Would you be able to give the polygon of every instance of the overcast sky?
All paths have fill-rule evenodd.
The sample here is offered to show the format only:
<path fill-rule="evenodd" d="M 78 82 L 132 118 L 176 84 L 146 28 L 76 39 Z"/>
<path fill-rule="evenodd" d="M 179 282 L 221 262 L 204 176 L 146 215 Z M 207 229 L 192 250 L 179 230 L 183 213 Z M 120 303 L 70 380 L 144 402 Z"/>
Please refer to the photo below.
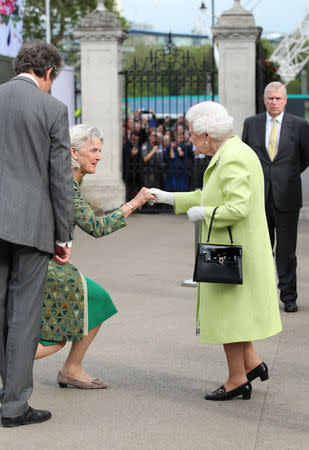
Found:
<path fill-rule="evenodd" d="M 196 25 L 203 33 L 207 34 L 211 23 L 211 0 L 204 1 L 208 9 L 202 14 L 199 8 L 202 2 L 199 0 L 121 0 L 122 15 L 131 22 L 145 23 L 153 26 L 154 31 L 190 33 Z M 241 0 L 241 5 L 250 10 L 254 8 L 253 12 L 257 26 L 262 26 L 265 33 L 276 32 L 289 32 L 301 18 L 309 8 L 309 0 Z M 219 17 L 222 12 L 232 7 L 234 0 L 214 0 L 215 10 L 215 16 Z"/>

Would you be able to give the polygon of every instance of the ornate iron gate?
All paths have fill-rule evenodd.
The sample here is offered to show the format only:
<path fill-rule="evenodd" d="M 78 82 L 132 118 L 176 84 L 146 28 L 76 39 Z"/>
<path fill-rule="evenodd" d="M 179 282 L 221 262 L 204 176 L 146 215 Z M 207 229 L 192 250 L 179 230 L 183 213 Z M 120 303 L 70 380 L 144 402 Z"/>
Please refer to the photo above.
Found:
<path fill-rule="evenodd" d="M 206 61 L 206 57 L 199 61 L 194 60 L 190 53 L 182 48 L 177 48 L 172 42 L 171 34 L 167 43 L 163 48 L 150 52 L 142 64 L 138 65 L 136 61 L 128 70 L 121 72 L 124 77 L 124 100 L 125 106 L 123 176 L 127 187 L 127 199 L 128 201 L 143 184 L 150 188 L 149 183 L 166 190 L 166 179 L 169 168 L 161 154 L 160 164 L 157 160 L 150 164 L 146 164 L 143 157 L 133 158 L 130 153 L 132 146 L 130 139 L 130 131 L 132 127 L 132 119 L 142 120 L 142 132 L 147 118 L 149 129 L 156 132 L 155 128 L 162 124 L 166 116 L 170 116 L 170 123 L 174 124 L 179 117 L 184 115 L 188 108 L 194 104 L 207 100 L 214 100 L 214 93 L 211 89 L 214 85 L 215 72 Z M 187 178 L 192 178 L 193 163 L 194 157 L 192 152 L 191 162 L 187 159 L 184 164 Z M 188 182 L 187 189 L 194 189 L 193 185 Z M 153 177 L 149 176 L 151 171 Z M 164 145 L 162 149 L 164 154 Z"/>

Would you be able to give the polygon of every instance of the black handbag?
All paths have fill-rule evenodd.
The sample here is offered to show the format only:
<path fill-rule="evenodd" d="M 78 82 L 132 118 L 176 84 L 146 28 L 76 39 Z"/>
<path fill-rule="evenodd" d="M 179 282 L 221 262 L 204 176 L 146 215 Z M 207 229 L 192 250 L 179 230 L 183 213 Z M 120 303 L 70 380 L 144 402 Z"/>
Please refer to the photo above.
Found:
<path fill-rule="evenodd" d="M 227 227 L 231 243 L 231 245 L 222 245 L 209 243 L 214 217 L 218 206 L 213 210 L 206 243 L 199 243 L 198 246 L 193 277 L 193 281 L 202 282 L 238 284 L 243 284 L 242 273 L 242 246 L 233 244 L 231 228 Z"/>

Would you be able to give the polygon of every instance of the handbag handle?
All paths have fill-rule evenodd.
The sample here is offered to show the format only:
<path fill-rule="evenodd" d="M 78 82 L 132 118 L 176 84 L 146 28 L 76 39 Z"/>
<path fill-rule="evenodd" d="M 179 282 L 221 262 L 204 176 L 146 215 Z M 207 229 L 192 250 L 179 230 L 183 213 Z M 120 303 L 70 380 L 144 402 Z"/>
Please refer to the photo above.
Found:
<path fill-rule="evenodd" d="M 211 231 L 212 230 L 212 226 L 215 214 L 218 208 L 217 206 L 216 208 L 214 208 L 211 219 L 208 233 L 207 242 L 208 243 L 209 243 Z M 233 244 L 232 234 L 230 226 L 227 227 L 230 239 L 231 244 L 233 245 L 234 243 Z"/>

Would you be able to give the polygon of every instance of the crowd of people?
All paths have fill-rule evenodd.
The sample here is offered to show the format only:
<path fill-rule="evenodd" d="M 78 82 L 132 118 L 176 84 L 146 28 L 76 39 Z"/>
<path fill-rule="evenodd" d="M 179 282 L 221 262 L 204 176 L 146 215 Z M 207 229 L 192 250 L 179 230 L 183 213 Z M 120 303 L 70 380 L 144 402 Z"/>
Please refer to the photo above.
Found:
<path fill-rule="evenodd" d="M 133 116 L 123 123 L 123 151 L 124 177 L 127 187 L 128 197 L 132 198 L 142 186 L 154 187 L 174 192 L 185 192 L 201 188 L 203 183 L 203 175 L 209 162 L 209 158 L 199 153 L 195 146 L 190 142 L 189 125 L 184 116 L 180 114 L 176 120 L 167 115 L 162 118 L 158 119 L 152 110 L 136 110 Z"/>

